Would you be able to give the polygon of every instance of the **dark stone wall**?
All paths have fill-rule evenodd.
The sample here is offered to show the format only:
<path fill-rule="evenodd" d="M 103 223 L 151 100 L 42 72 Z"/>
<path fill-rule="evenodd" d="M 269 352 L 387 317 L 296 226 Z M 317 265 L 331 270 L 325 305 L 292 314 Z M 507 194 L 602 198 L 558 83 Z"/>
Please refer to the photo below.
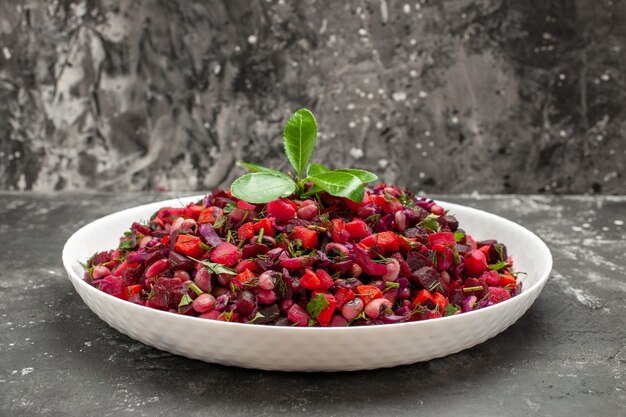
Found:
<path fill-rule="evenodd" d="M 626 193 L 626 7 L 623 1 L 570 0 L 360 1 L 203 1 L 164 0 L 12 1 L 0 1 L 0 189 L 56 190 L 77 189 L 151 190 L 204 190 L 227 183 L 244 171 L 233 164 L 241 159 L 286 169 L 287 161 L 282 155 L 281 129 L 290 112 L 304 105 L 313 109 L 322 130 L 314 160 L 333 166 L 356 166 L 376 171 L 385 180 L 427 192 L 536 193 Z"/>

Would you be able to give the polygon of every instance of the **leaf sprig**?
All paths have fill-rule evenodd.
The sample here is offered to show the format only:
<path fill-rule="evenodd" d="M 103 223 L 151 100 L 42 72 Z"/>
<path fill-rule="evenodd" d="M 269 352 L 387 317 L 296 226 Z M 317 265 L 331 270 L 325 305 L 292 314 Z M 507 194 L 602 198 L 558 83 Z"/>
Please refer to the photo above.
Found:
<path fill-rule="evenodd" d="M 357 169 L 341 169 L 331 170 L 320 164 L 308 164 L 317 141 L 317 124 L 314 116 L 309 110 L 304 108 L 295 112 L 288 120 L 283 133 L 285 153 L 296 173 L 295 177 L 277 170 L 246 162 L 239 163 L 253 172 L 244 175 L 235 180 L 231 186 L 231 192 L 235 197 L 254 204 L 266 203 L 281 197 L 288 197 L 295 193 L 298 198 L 305 197 L 324 191 L 334 196 L 347 198 L 355 202 L 362 202 L 365 188 L 364 184 L 379 179 L 376 175 L 368 171 Z"/>

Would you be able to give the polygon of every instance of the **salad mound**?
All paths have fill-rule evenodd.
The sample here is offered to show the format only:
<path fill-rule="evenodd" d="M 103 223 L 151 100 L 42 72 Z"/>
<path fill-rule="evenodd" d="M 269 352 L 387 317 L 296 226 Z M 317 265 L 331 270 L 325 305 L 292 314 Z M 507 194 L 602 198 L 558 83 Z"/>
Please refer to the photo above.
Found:
<path fill-rule="evenodd" d="M 349 326 L 409 322 L 459 314 L 493 305 L 518 294 L 522 288 L 512 271 L 512 263 L 504 245 L 494 240 L 477 242 L 460 228 L 455 217 L 431 200 L 416 197 L 398 187 L 381 184 L 365 192 L 360 203 L 323 193 L 309 199 L 281 198 L 262 204 L 252 204 L 237 198 L 227 191 L 217 190 L 202 200 L 184 207 L 161 208 L 146 224 L 134 223 L 121 239 L 117 249 L 95 254 L 87 263 L 84 279 L 96 288 L 121 299 L 148 307 L 209 319 L 246 323 L 305 326 Z"/>
<path fill-rule="evenodd" d="M 494 240 L 477 242 L 460 228 L 457 219 L 432 200 L 417 197 L 400 187 L 382 184 L 368 188 L 364 184 L 377 180 L 376 174 L 360 169 L 330 169 L 320 164 L 308 164 L 317 139 L 317 122 L 310 111 L 301 108 L 289 118 L 284 131 L 285 152 L 295 172 L 290 174 L 250 163 L 240 162 L 251 171 L 232 182 L 230 191 L 216 190 L 201 200 L 183 207 L 163 207 L 145 223 L 133 223 L 121 238 L 117 249 L 97 253 L 85 263 L 84 279 L 95 287 L 113 296 L 148 307 L 201 318 L 234 322 L 289 326 L 354 326 L 408 322 L 454 315 L 490 306 L 508 299 L 522 291 L 505 246 Z"/>

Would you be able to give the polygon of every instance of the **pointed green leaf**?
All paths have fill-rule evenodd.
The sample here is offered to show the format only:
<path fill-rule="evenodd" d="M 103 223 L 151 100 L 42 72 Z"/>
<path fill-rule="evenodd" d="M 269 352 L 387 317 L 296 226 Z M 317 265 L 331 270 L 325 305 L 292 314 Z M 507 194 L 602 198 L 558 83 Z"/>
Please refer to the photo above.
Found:
<path fill-rule="evenodd" d="M 312 176 L 319 175 L 319 174 L 331 171 L 331 170 L 323 165 L 319 164 L 311 164 L 308 166 L 308 170 L 307 174 L 308 176 Z"/>
<path fill-rule="evenodd" d="M 231 191 L 234 196 L 250 203 L 258 204 L 259 203 L 266 203 L 281 197 L 287 197 L 295 192 L 296 186 L 293 180 L 280 176 L 264 172 L 257 172 L 244 175 L 234 181 L 231 186 Z"/>
<path fill-rule="evenodd" d="M 307 176 L 315 176 L 330 171 L 330 169 L 320 164 L 309 164 L 308 169 Z M 317 185 L 313 184 L 308 191 L 303 194 L 303 197 L 305 197 L 324 191 Z"/>
<path fill-rule="evenodd" d="M 247 162 L 242 161 L 238 161 L 238 163 L 253 172 L 263 172 L 272 174 L 290 179 L 292 178 L 287 175 L 287 174 L 280 171 L 269 168 L 264 167 L 259 165 Z"/>
<path fill-rule="evenodd" d="M 307 109 L 300 109 L 291 116 L 286 125 L 283 133 L 285 150 L 288 158 L 300 179 L 306 172 L 308 162 L 311 156 L 316 143 L 317 133 L 317 125 L 314 115 Z"/>
<path fill-rule="evenodd" d="M 368 171 L 363 170 L 359 169 L 336 169 L 338 170 L 334 170 L 334 172 L 343 172 L 351 174 L 355 176 L 361 180 L 364 183 L 375 181 L 378 179 L 377 175 Z"/>
<path fill-rule="evenodd" d="M 331 172 L 322 173 L 318 175 L 309 177 L 305 180 L 312 182 L 333 196 L 344 197 L 356 202 L 361 202 L 364 195 L 364 185 L 362 181 L 354 175 L 344 172 L 329 171 Z"/>

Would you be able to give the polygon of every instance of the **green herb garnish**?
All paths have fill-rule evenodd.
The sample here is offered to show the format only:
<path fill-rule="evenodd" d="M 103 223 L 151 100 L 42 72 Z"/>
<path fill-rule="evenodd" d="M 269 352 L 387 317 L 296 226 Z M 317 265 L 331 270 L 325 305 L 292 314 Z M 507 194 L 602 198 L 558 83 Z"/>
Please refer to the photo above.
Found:
<path fill-rule="evenodd" d="M 502 262 L 497 262 L 496 264 L 488 265 L 488 268 L 491 270 L 498 271 L 508 266 L 509 265 L 508 262 L 500 261 Z"/>
<path fill-rule="evenodd" d="M 250 324 L 254 323 L 257 320 L 265 317 L 264 315 L 259 312 L 257 312 L 254 317 L 250 320 L 245 323 Z"/>
<path fill-rule="evenodd" d="M 323 293 L 319 293 L 309 301 L 306 307 L 306 311 L 311 318 L 317 318 L 321 312 L 330 302 L 325 298 Z"/>
<path fill-rule="evenodd" d="M 188 294 L 184 294 L 180 301 L 178 305 L 178 309 L 180 313 L 181 308 L 182 308 L 192 303 L 193 301 L 189 295 Z"/>
<path fill-rule="evenodd" d="M 291 116 L 286 125 L 283 133 L 285 153 L 296 172 L 295 177 L 276 170 L 247 162 L 239 163 L 253 172 L 237 178 L 231 185 L 231 191 L 234 196 L 250 203 L 266 203 L 281 197 L 288 197 L 295 193 L 298 198 L 311 195 L 324 191 L 334 196 L 344 197 L 356 202 L 361 202 L 364 195 L 364 183 L 374 181 L 378 178 L 375 174 L 367 171 L 355 169 L 343 169 L 331 170 L 319 164 L 309 164 L 317 139 L 317 123 L 312 113 L 306 109 L 300 109 Z M 308 183 L 312 182 L 313 186 L 307 189 Z"/>
<path fill-rule="evenodd" d="M 448 304 L 445 309 L 445 313 L 444 316 L 449 316 L 453 315 L 462 308 L 452 304 Z"/>
<path fill-rule="evenodd" d="M 439 216 L 432 214 L 428 214 L 428 216 L 418 223 L 418 226 L 431 231 L 434 232 L 438 232 L 440 226 L 437 220 Z"/>
<path fill-rule="evenodd" d="M 225 267 L 226 266 L 220 264 L 207 261 L 198 260 L 198 259 L 191 257 L 188 258 L 191 259 L 207 267 L 212 273 L 217 274 L 221 274 L 223 273 L 231 275 L 237 275 L 237 273 L 232 269 Z"/>

